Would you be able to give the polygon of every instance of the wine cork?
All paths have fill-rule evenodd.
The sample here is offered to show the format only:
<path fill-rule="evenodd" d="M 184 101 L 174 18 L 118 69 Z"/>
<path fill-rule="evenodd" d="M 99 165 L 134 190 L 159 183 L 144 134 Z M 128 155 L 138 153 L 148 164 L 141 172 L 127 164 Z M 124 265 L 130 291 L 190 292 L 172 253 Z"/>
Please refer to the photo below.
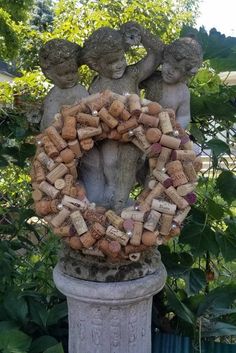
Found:
<path fill-rule="evenodd" d="M 103 252 L 96 248 L 91 248 L 87 249 L 83 249 L 81 250 L 84 255 L 94 256 L 103 257 L 104 257 L 104 256 Z"/>
<path fill-rule="evenodd" d="M 100 111 L 103 107 L 108 105 L 112 99 L 112 93 L 110 90 L 106 90 L 104 91 L 98 95 L 94 94 L 94 98 L 86 101 L 86 104 L 89 108 L 92 113 L 95 111 Z"/>
<path fill-rule="evenodd" d="M 130 244 L 126 246 L 125 249 L 125 254 L 129 255 L 130 254 L 139 253 L 144 251 L 147 250 L 147 246 L 143 244 L 141 244 L 138 246 L 130 245 Z"/>
<path fill-rule="evenodd" d="M 45 131 L 47 135 L 53 144 L 59 152 L 63 150 L 63 149 L 67 147 L 67 144 L 65 140 L 63 140 L 63 139 L 58 132 L 55 127 L 51 126 L 45 130 Z M 53 156 L 49 156 L 52 157 L 53 159 Z M 48 152 L 47 154 L 49 155 Z"/>
<path fill-rule="evenodd" d="M 203 157 L 200 156 L 196 157 L 193 161 L 193 165 L 196 172 L 196 173 L 200 172 L 203 166 L 202 158 Z"/>
<path fill-rule="evenodd" d="M 92 149 L 94 145 L 94 142 L 92 138 L 87 138 L 80 141 L 81 148 L 85 151 L 88 151 Z"/>
<path fill-rule="evenodd" d="M 90 114 L 80 113 L 76 116 L 76 118 L 77 122 L 81 125 L 93 127 L 97 128 L 99 126 L 100 118 L 98 116 L 94 116 Z"/>
<path fill-rule="evenodd" d="M 96 239 L 93 238 L 91 233 L 92 232 L 88 231 L 84 233 L 80 236 L 80 240 L 83 245 L 83 247 L 88 248 L 92 247 L 96 242 Z"/>
<path fill-rule="evenodd" d="M 74 186 L 73 185 L 70 189 L 70 197 L 75 198 L 77 195 L 77 188 Z"/>
<path fill-rule="evenodd" d="M 169 162 L 166 167 L 167 168 L 167 172 L 171 177 L 173 184 L 174 187 L 177 187 L 184 184 L 188 183 L 187 177 L 184 174 L 182 165 L 180 161 L 176 160 L 177 161 Z"/>
<path fill-rule="evenodd" d="M 46 179 L 52 184 L 54 184 L 56 180 L 61 178 L 62 177 L 68 172 L 68 168 L 62 163 L 61 163 L 48 174 L 46 175 Z"/>
<path fill-rule="evenodd" d="M 76 118 L 73 116 L 67 116 L 65 117 L 64 118 L 64 124 L 63 126 L 61 135 L 63 139 L 68 140 L 74 140 L 76 137 Z"/>
<path fill-rule="evenodd" d="M 121 112 L 120 116 L 120 120 L 121 119 L 125 121 L 129 120 L 131 116 L 130 112 L 125 109 Z"/>
<path fill-rule="evenodd" d="M 122 113 L 125 108 L 124 103 L 118 100 L 114 100 L 111 105 L 108 111 L 113 117 L 118 118 Z"/>
<path fill-rule="evenodd" d="M 84 213 L 84 218 L 90 223 L 92 223 L 96 222 L 101 224 L 101 225 L 105 226 L 106 222 L 106 217 L 105 215 L 98 212 L 94 211 L 90 209 L 87 209 Z"/>
<path fill-rule="evenodd" d="M 139 115 L 141 112 L 141 105 L 139 96 L 136 94 L 130 94 L 128 97 L 128 102 L 129 110 L 132 116 L 133 115 Z"/>
<path fill-rule="evenodd" d="M 78 176 L 77 168 L 76 167 L 77 165 L 74 159 L 72 162 L 66 164 L 67 169 L 68 167 L 69 174 L 71 174 L 72 175 L 74 180 L 76 180 Z"/>
<path fill-rule="evenodd" d="M 134 117 L 133 117 L 128 120 L 119 124 L 118 128 L 117 126 L 117 131 L 121 134 L 123 134 L 129 131 L 129 130 L 136 129 L 134 128 L 138 127 L 138 123 L 136 118 Z"/>
<path fill-rule="evenodd" d="M 186 208 L 186 209 L 179 211 L 176 216 L 175 216 L 173 220 L 176 224 L 181 225 L 184 220 L 187 216 L 191 209 L 191 207 L 189 206 L 187 207 Z"/>
<path fill-rule="evenodd" d="M 60 152 L 60 156 L 63 162 L 64 163 L 68 163 L 72 162 L 75 156 L 71 149 L 68 148 L 64 149 L 64 150 Z"/>
<path fill-rule="evenodd" d="M 147 140 L 145 134 L 145 132 L 142 126 L 138 126 L 137 128 L 133 129 L 133 132 L 136 137 L 138 140 L 142 145 L 144 149 L 148 149 L 150 147 L 150 143 Z"/>
<path fill-rule="evenodd" d="M 146 130 L 146 139 L 147 139 L 149 143 L 155 143 L 160 141 L 162 134 L 161 130 L 160 130 L 157 128 L 150 128 Z"/>
<path fill-rule="evenodd" d="M 65 186 L 66 185 L 64 179 L 57 179 L 54 184 L 55 188 L 59 190 L 62 190 Z"/>
<path fill-rule="evenodd" d="M 69 246 L 74 250 L 81 250 L 83 246 L 82 242 L 81 241 L 79 236 L 71 236 L 73 237 L 69 237 L 68 240 L 69 242 Z"/>
<path fill-rule="evenodd" d="M 156 116 L 161 112 L 162 108 L 162 107 L 159 103 L 155 102 L 151 102 L 147 105 L 148 107 L 148 113 L 152 115 L 156 115 Z"/>
<path fill-rule="evenodd" d="M 143 212 L 132 210 L 123 210 L 121 213 L 121 217 L 124 219 L 131 219 L 135 221 L 138 221 L 143 222 L 144 220 L 145 212 Z"/>
<path fill-rule="evenodd" d="M 103 122 L 100 123 L 102 124 L 100 124 L 102 128 L 103 132 L 104 134 L 104 132 L 108 133 L 112 130 L 111 129 L 108 125 Z"/>
<path fill-rule="evenodd" d="M 64 195 L 62 199 L 61 204 L 72 210 L 78 209 L 78 208 L 82 211 L 86 210 L 87 208 L 87 204 L 82 201 L 67 195 Z"/>
<path fill-rule="evenodd" d="M 157 159 L 157 158 L 150 157 L 148 160 L 149 164 L 149 169 L 151 175 L 153 171 L 156 167 Z"/>
<path fill-rule="evenodd" d="M 130 261 L 134 262 L 138 262 L 140 260 L 141 254 L 139 253 L 131 253 L 133 254 L 129 254 L 129 257 Z"/>
<path fill-rule="evenodd" d="M 36 183 L 37 182 L 39 183 L 45 180 L 46 176 L 45 177 L 45 172 L 40 162 L 36 160 L 33 162 L 33 166 Z"/>
<path fill-rule="evenodd" d="M 151 190 L 153 190 L 156 185 L 157 185 L 157 181 L 154 179 L 150 179 L 152 180 L 149 180 L 148 184 L 148 188 Z"/>
<path fill-rule="evenodd" d="M 192 183 L 188 183 L 177 187 L 177 192 L 180 196 L 184 196 L 191 192 L 195 190 L 196 186 L 196 185 Z"/>
<path fill-rule="evenodd" d="M 143 153 L 146 153 L 146 151 L 143 147 L 143 146 L 136 137 L 133 137 L 131 141 L 134 145 L 140 149 Z"/>
<path fill-rule="evenodd" d="M 41 216 L 45 216 L 49 214 L 50 212 L 51 214 L 51 201 L 47 200 L 42 200 L 35 203 L 35 210 L 37 214 L 37 215 Z"/>
<path fill-rule="evenodd" d="M 164 134 L 161 136 L 160 143 L 160 144 L 166 147 L 173 149 L 178 149 L 180 145 L 181 141 L 181 140 L 171 136 Z M 175 152 L 177 151 L 172 151 Z"/>
<path fill-rule="evenodd" d="M 152 172 L 152 174 L 156 179 L 157 180 L 161 183 L 162 183 L 165 188 L 167 188 L 171 186 L 172 186 L 172 179 L 166 174 L 160 171 L 161 170 L 154 169 Z"/>
<path fill-rule="evenodd" d="M 101 225 L 100 223 L 96 222 L 89 228 L 91 229 L 89 229 L 92 236 L 95 240 L 97 240 L 101 238 L 105 235 L 106 231 L 106 228 Z"/>
<path fill-rule="evenodd" d="M 47 182 L 46 181 L 42 181 L 39 186 L 39 189 L 45 193 L 47 195 L 53 199 L 55 199 L 59 193 L 59 190 L 58 190 Z"/>
<path fill-rule="evenodd" d="M 60 227 L 63 223 L 69 216 L 70 215 L 70 211 L 68 209 L 64 208 L 51 220 L 51 222 L 52 226 L 56 228 Z"/>
<path fill-rule="evenodd" d="M 140 245 L 141 244 L 141 240 L 143 229 L 143 224 L 144 223 L 135 221 L 134 223 L 134 227 L 132 236 L 130 240 L 130 244 L 136 246 Z"/>
<path fill-rule="evenodd" d="M 35 202 L 38 201 L 40 201 L 41 200 L 43 196 L 42 192 L 38 189 L 34 190 L 32 193 L 32 197 Z"/>
<path fill-rule="evenodd" d="M 172 157 L 171 155 L 172 160 L 178 160 L 187 162 L 188 161 L 194 161 L 196 157 L 196 153 L 194 151 L 186 150 L 177 150 L 172 152 Z"/>
<path fill-rule="evenodd" d="M 149 158 L 151 158 L 156 157 L 156 158 L 160 155 L 162 148 L 161 144 L 157 143 L 153 143 L 147 150 L 146 153 Z"/>
<path fill-rule="evenodd" d="M 179 209 L 183 209 L 187 207 L 188 205 L 188 203 L 183 197 L 179 196 L 179 195 L 176 190 L 173 186 L 171 186 L 167 189 L 165 189 L 165 192 L 166 194 L 170 199 L 172 201 L 176 204 Z"/>
<path fill-rule="evenodd" d="M 186 195 L 184 197 L 188 204 L 191 205 L 195 204 L 197 200 L 197 197 L 195 193 L 191 192 Z"/>
<path fill-rule="evenodd" d="M 78 136 L 79 140 L 81 140 L 93 137 L 94 136 L 98 135 L 102 133 L 102 129 L 100 125 L 98 128 L 92 127 L 79 128 L 77 131 Z"/>
<path fill-rule="evenodd" d="M 108 222 L 112 224 L 115 228 L 117 228 L 121 230 L 123 229 L 123 224 L 124 220 L 120 217 L 113 211 L 112 210 L 108 210 L 105 214 L 106 217 Z"/>
<path fill-rule="evenodd" d="M 168 161 L 169 161 L 172 151 L 171 149 L 164 147 L 162 147 L 159 157 L 157 159 L 156 169 L 160 171 L 162 171 Z"/>
<path fill-rule="evenodd" d="M 110 114 L 109 113 L 105 107 L 103 107 L 99 112 L 99 114 L 98 112 L 100 118 L 106 125 L 112 129 L 116 128 L 116 127 L 118 124 L 118 120 L 116 119 Z"/>
<path fill-rule="evenodd" d="M 146 188 L 144 189 L 143 189 L 141 193 L 138 195 L 137 200 L 139 203 L 144 202 L 146 198 L 149 194 L 150 193 L 150 189 Z"/>
<path fill-rule="evenodd" d="M 156 229 L 158 223 L 161 216 L 161 213 L 158 212 L 154 210 L 151 210 L 148 216 L 147 220 L 144 224 L 144 229 L 148 230 L 152 232 Z"/>
<path fill-rule="evenodd" d="M 158 118 L 154 116 L 143 113 L 141 113 L 139 117 L 138 122 L 142 124 L 147 127 L 150 127 L 157 128 L 159 124 L 159 118 Z"/>
<path fill-rule="evenodd" d="M 108 256 L 112 256 L 112 255 L 109 248 L 109 241 L 105 239 L 101 239 L 96 245 L 101 252 L 105 255 Z"/>
<path fill-rule="evenodd" d="M 125 218 L 123 225 L 124 230 L 128 233 L 132 233 L 133 232 L 134 224 L 134 220 L 130 218 L 126 219 Z"/>
<path fill-rule="evenodd" d="M 181 228 L 176 225 L 177 224 L 172 224 L 172 225 L 169 235 L 171 238 L 174 237 L 179 236 L 181 232 Z"/>
<path fill-rule="evenodd" d="M 76 211 L 70 214 L 70 216 L 72 223 L 74 226 L 78 234 L 79 235 L 80 235 L 87 232 L 88 230 L 87 226 L 81 213 L 79 210 Z"/>
<path fill-rule="evenodd" d="M 187 177 L 189 181 L 189 182 L 193 182 L 197 181 L 197 175 L 192 162 L 184 162 L 182 163 L 184 172 Z"/>
<path fill-rule="evenodd" d="M 155 187 L 148 195 L 145 200 L 145 203 L 149 205 L 151 205 L 151 204 L 153 200 L 153 199 L 158 197 L 164 192 L 165 188 L 161 183 L 158 183 Z"/>
<path fill-rule="evenodd" d="M 37 160 L 45 167 L 50 171 L 55 168 L 56 165 L 53 159 L 49 158 L 45 152 L 42 152 L 37 155 Z"/>
<path fill-rule="evenodd" d="M 51 141 L 48 136 L 44 135 L 46 136 L 43 136 L 42 140 L 44 145 L 44 149 L 46 153 L 49 157 L 53 159 L 59 155 L 59 152 L 55 146 Z"/>
<path fill-rule="evenodd" d="M 70 190 L 73 184 L 73 176 L 70 174 L 66 174 L 64 178 L 65 183 L 65 187 L 62 190 L 62 194 L 65 195 L 70 195 Z"/>
<path fill-rule="evenodd" d="M 77 158 L 78 158 L 82 157 L 82 153 L 80 148 L 80 144 L 79 144 L 78 140 L 72 140 L 74 141 L 69 141 L 68 143 L 68 147 L 70 148 Z"/>
<path fill-rule="evenodd" d="M 76 116 L 77 113 L 82 111 L 86 110 L 85 102 L 80 101 L 82 102 L 79 103 L 65 108 L 65 107 L 61 109 L 61 113 L 63 117 L 64 118 L 68 116 Z"/>
<path fill-rule="evenodd" d="M 163 200 L 159 200 L 155 199 L 152 202 L 152 208 L 157 211 L 159 212 L 168 214 L 173 215 L 175 214 L 177 207 L 176 205 Z"/>
<path fill-rule="evenodd" d="M 156 245 L 157 235 L 158 234 L 150 231 L 144 231 L 142 235 L 141 241 L 143 242 L 141 243 L 147 246 L 152 246 Z"/>
<path fill-rule="evenodd" d="M 168 134 L 173 132 L 173 128 L 171 122 L 168 112 L 164 111 L 163 111 L 158 114 L 159 121 L 160 119 L 160 124 L 161 130 L 163 134 Z"/>
<path fill-rule="evenodd" d="M 67 237 L 71 234 L 69 234 L 70 230 L 70 226 L 66 225 L 68 226 L 63 226 L 56 228 L 53 229 L 53 232 L 57 235 L 61 237 Z"/>
<path fill-rule="evenodd" d="M 121 133 L 120 135 L 116 129 L 112 129 L 108 134 L 107 137 L 108 139 L 117 140 L 117 141 L 121 140 L 122 136 Z"/>
<path fill-rule="evenodd" d="M 181 137 L 181 144 L 180 146 L 185 150 L 192 150 L 193 148 L 193 142 L 192 142 L 187 134 L 185 134 L 185 135 Z"/>
<path fill-rule="evenodd" d="M 122 232 L 116 228 L 112 226 L 108 226 L 107 230 L 106 231 L 106 235 L 109 239 L 113 240 L 117 240 L 121 245 L 126 246 L 129 240 L 129 236 L 123 232 Z"/>
<path fill-rule="evenodd" d="M 161 216 L 161 221 L 160 219 L 161 224 L 160 233 L 162 235 L 168 235 L 171 229 L 173 218 L 173 216 L 168 214 L 164 214 L 164 212 Z"/>
<path fill-rule="evenodd" d="M 121 250 L 121 245 L 118 241 L 114 240 L 113 240 L 109 242 L 108 247 L 109 250 L 112 255 L 110 256 L 114 257 L 117 257 L 119 254 Z"/>

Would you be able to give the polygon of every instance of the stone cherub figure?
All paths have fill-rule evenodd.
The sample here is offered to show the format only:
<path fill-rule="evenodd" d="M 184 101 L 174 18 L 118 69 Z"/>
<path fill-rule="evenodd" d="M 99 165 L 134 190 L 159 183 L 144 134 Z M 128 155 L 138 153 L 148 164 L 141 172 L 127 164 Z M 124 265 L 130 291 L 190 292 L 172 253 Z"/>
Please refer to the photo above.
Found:
<path fill-rule="evenodd" d="M 54 85 L 44 100 L 43 111 L 40 128 L 42 130 L 52 124 L 55 114 L 59 112 L 62 105 L 70 105 L 82 98 L 88 96 L 88 93 L 82 85 L 78 83 L 78 76 L 79 60 L 81 52 L 81 47 L 74 43 L 61 39 L 52 39 L 45 44 L 39 51 L 39 63 L 44 74 Z"/>
<path fill-rule="evenodd" d="M 202 63 L 202 52 L 201 47 L 197 41 L 189 37 L 184 37 L 174 41 L 174 42 L 165 47 L 164 51 L 162 68 L 161 72 L 158 71 L 153 73 L 149 78 L 142 82 L 140 86 L 146 90 L 145 97 L 150 100 L 159 102 L 164 108 L 171 108 L 175 111 L 177 120 L 183 128 L 186 128 L 189 123 L 191 118 L 190 113 L 190 93 L 186 83 L 188 78 L 189 78 L 196 74 Z"/>
<path fill-rule="evenodd" d="M 120 30 L 116 30 L 106 27 L 99 28 L 85 41 L 83 49 L 83 61 L 92 69 L 97 71 L 98 75 L 90 85 L 89 92 L 94 93 L 109 89 L 118 94 L 133 93 L 139 94 L 139 83 L 150 75 L 158 67 L 162 60 L 163 44 L 160 40 L 138 24 L 133 22 L 129 22 L 121 26 Z M 91 150 L 82 160 L 81 173 L 89 198 L 90 196 L 96 202 L 101 201 L 101 195 L 104 195 L 102 202 L 108 207 L 112 208 L 119 211 L 127 205 L 129 194 L 135 182 L 137 169 L 140 169 L 141 152 L 132 143 L 122 144 L 112 140 L 107 140 Z M 140 44 L 141 42 L 147 53 L 143 59 L 133 65 L 127 65 L 125 57 L 125 52 L 130 46 Z"/>

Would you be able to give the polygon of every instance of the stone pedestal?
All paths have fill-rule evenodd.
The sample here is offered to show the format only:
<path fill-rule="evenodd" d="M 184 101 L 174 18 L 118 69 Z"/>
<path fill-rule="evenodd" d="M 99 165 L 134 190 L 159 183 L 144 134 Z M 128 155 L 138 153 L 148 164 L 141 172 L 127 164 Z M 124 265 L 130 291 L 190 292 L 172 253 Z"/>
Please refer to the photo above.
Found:
<path fill-rule="evenodd" d="M 108 283 L 102 283 L 82 280 L 65 275 L 58 264 L 54 270 L 54 281 L 58 289 L 67 297 L 69 314 L 69 353 L 151 353 L 151 317 L 152 297 L 163 288 L 166 278 L 166 271 L 162 263 L 155 273 L 138 279 L 128 281 Z"/>

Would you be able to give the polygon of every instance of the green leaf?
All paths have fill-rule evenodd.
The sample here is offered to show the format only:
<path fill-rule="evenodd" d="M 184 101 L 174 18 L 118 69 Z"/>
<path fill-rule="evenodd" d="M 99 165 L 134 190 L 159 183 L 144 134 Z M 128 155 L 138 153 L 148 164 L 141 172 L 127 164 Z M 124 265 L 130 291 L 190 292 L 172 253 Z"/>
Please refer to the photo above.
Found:
<path fill-rule="evenodd" d="M 67 316 L 68 314 L 67 301 L 63 302 L 54 306 L 50 311 L 48 316 L 47 323 L 48 326 L 52 325 L 57 324 L 58 321 L 63 318 Z"/>
<path fill-rule="evenodd" d="M 180 301 L 173 290 L 167 285 L 166 286 L 166 292 L 168 300 L 168 302 L 171 308 L 172 311 L 176 313 L 176 315 L 188 323 L 192 325 L 196 324 L 195 323 L 195 317 L 193 313 L 189 310 L 187 306 Z"/>
<path fill-rule="evenodd" d="M 61 343 L 60 343 L 56 345 L 52 347 L 51 347 L 44 351 L 44 353 L 64 353 L 63 347 Z"/>
<path fill-rule="evenodd" d="M 216 238 L 220 248 L 221 253 L 225 261 L 231 261 L 235 259 L 236 259 L 236 233 L 232 233 L 228 231 L 228 228 L 224 233 L 219 232 L 216 234 Z"/>
<path fill-rule="evenodd" d="M 200 255 L 206 251 L 208 251 L 215 255 L 219 254 L 219 247 L 217 242 L 215 233 L 210 227 L 210 226 L 193 222 L 191 222 L 184 226 L 184 227 L 180 235 L 179 240 L 181 243 L 185 244 L 189 244 L 196 254 L 196 255 Z"/>
<path fill-rule="evenodd" d="M 48 317 L 48 313 L 47 309 L 45 305 L 35 300 L 32 297 L 28 299 L 29 303 L 29 311 L 30 309 L 31 320 L 37 324 L 42 327 L 46 327 Z"/>
<path fill-rule="evenodd" d="M 216 203 L 214 200 L 208 198 L 206 199 L 207 205 L 207 212 L 214 218 L 218 220 L 222 219 L 222 218 L 224 215 L 225 209 L 221 205 Z"/>
<path fill-rule="evenodd" d="M 192 264 L 193 264 L 194 260 L 192 255 L 186 252 L 179 253 L 175 252 L 174 252 L 167 254 L 167 256 L 160 251 L 162 260 L 166 268 L 169 275 L 171 276 L 178 277 L 191 268 Z"/>
<path fill-rule="evenodd" d="M 194 137 L 198 143 L 203 144 L 205 140 L 205 138 L 203 134 L 200 129 L 195 125 L 197 124 L 192 123 L 190 128 L 190 132 Z"/>
<path fill-rule="evenodd" d="M 186 282 L 186 291 L 188 295 L 196 294 L 197 293 L 206 286 L 206 279 L 205 272 L 200 269 L 196 268 L 192 268 L 184 277 Z"/>
<path fill-rule="evenodd" d="M 219 176 L 217 179 L 216 184 L 217 188 L 218 188 L 221 195 L 224 200 L 230 204 L 236 199 L 236 177 L 233 172 L 229 171 L 223 171 Z"/>
<path fill-rule="evenodd" d="M 11 321 L 1 321 L 0 324 L 0 332 L 3 331 L 13 329 L 17 329 L 18 327 L 18 326 L 15 322 Z"/>
<path fill-rule="evenodd" d="M 199 306 L 197 314 L 197 316 L 201 316 L 207 313 L 208 314 L 214 313 L 216 308 L 220 308 L 221 309 L 230 307 L 235 300 L 236 298 L 236 285 L 231 284 L 233 285 L 229 285 L 218 287 L 210 292 L 210 293 L 206 295 L 202 302 Z"/>
<path fill-rule="evenodd" d="M 224 322 L 220 322 L 212 323 L 211 321 L 211 323 L 206 330 L 202 332 L 202 337 L 210 337 L 215 336 L 213 337 L 222 336 L 235 336 L 236 334 L 236 326 Z"/>
<path fill-rule="evenodd" d="M 210 148 L 212 151 L 212 152 L 216 157 L 217 159 L 221 154 L 225 154 L 225 153 L 229 155 L 231 154 L 230 149 L 228 144 L 221 140 L 216 138 L 214 138 L 207 142 L 206 147 Z"/>
<path fill-rule="evenodd" d="M 26 320 L 28 312 L 28 308 L 26 300 L 22 297 L 20 297 L 18 293 L 12 292 L 8 293 L 6 293 L 4 301 L 4 306 L 7 312 L 12 319 L 19 322 L 24 323 Z"/>
<path fill-rule="evenodd" d="M 2 350 L 7 353 L 23 353 L 28 352 L 29 348 L 31 344 L 31 339 L 29 336 L 22 332 L 18 330 L 14 329 L 10 330 L 7 330 L 0 333 L 0 350 Z"/>
<path fill-rule="evenodd" d="M 50 336 L 46 336 L 46 335 L 38 338 L 33 341 L 30 348 L 30 353 L 41 353 L 50 348 L 57 345 L 58 344 L 57 340 L 54 337 Z"/>

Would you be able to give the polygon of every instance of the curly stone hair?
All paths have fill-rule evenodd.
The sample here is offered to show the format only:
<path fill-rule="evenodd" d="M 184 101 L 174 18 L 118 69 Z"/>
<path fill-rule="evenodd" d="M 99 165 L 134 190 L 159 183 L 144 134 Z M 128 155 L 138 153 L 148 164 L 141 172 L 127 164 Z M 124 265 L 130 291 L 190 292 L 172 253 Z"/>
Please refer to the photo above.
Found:
<path fill-rule="evenodd" d="M 60 64 L 72 58 L 74 58 L 78 64 L 79 66 L 79 56 L 80 58 L 82 48 L 79 45 L 63 39 L 53 39 L 47 42 L 46 42 L 44 46 L 39 50 L 39 60 L 40 68 L 41 66 L 43 72 L 48 69 L 52 66 Z"/>
<path fill-rule="evenodd" d="M 113 29 L 109 27 L 101 27 L 92 33 L 84 43 L 82 51 L 82 62 L 88 65 L 92 69 L 96 70 L 96 64 L 100 58 L 119 51 L 125 51 L 125 45 L 123 37 L 120 31 Z"/>
<path fill-rule="evenodd" d="M 187 75 L 194 75 L 197 71 L 197 70 L 202 64 L 203 57 L 201 45 L 194 39 L 190 37 L 184 37 L 176 40 L 165 48 L 164 53 L 164 62 L 170 58 L 175 58 L 175 60 L 182 63 L 185 67 L 185 71 Z"/>

